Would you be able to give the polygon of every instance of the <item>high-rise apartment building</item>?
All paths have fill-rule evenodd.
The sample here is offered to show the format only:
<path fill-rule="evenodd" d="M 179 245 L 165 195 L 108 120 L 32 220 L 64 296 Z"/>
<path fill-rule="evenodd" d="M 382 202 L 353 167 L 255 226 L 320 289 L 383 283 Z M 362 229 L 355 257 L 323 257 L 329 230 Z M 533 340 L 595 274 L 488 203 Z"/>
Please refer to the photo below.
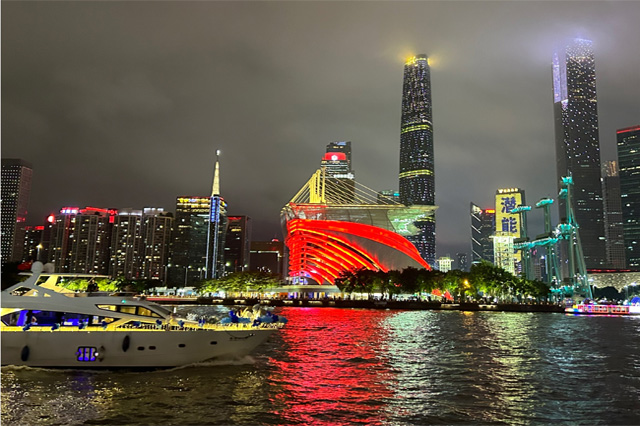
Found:
<path fill-rule="evenodd" d="M 142 228 L 144 245 L 142 264 L 142 274 L 144 279 L 155 279 L 165 281 L 168 266 L 172 232 L 174 219 L 172 214 L 164 211 L 162 208 L 143 208 L 143 224 Z"/>
<path fill-rule="evenodd" d="M 43 246 L 44 226 L 40 225 L 41 226 L 26 226 L 25 231 L 23 251 L 22 262 L 35 261 L 42 261 L 41 255 L 43 251 Z"/>
<path fill-rule="evenodd" d="M 435 205 L 434 156 L 430 70 L 427 55 L 423 54 L 412 57 L 405 63 L 404 70 L 401 122 L 399 186 L 401 202 L 407 205 Z M 414 223 L 421 230 L 418 234 L 409 238 L 416 247 L 422 256 L 430 265 L 434 265 L 435 259 L 435 216 L 430 216 L 422 221 Z"/>
<path fill-rule="evenodd" d="M 44 231 L 44 226 L 40 225 L 41 226 L 24 226 L 24 234 L 22 262 L 41 260 L 40 256 L 43 247 L 42 243 Z"/>
<path fill-rule="evenodd" d="M 617 150 L 618 154 L 620 187 L 622 207 L 622 218 L 627 267 L 640 271 L 640 125 L 617 130 Z"/>
<path fill-rule="evenodd" d="M 117 213 L 115 209 L 88 207 L 83 208 L 73 207 L 63 207 L 58 214 L 49 219 L 51 223 L 51 235 L 49 245 L 49 261 L 54 262 L 55 272 L 68 273 L 81 273 L 107 275 L 109 268 L 109 259 L 112 224 Z"/>
<path fill-rule="evenodd" d="M 142 210 L 122 209 L 114 219 L 112 230 L 109 271 L 109 275 L 113 277 L 123 277 L 127 279 L 138 279 L 143 278 L 141 267 L 144 244 L 142 232 Z"/>
<path fill-rule="evenodd" d="M 6 159 L 2 158 L 1 185 L 1 252 L 0 250 L 2 264 L 9 262 L 19 262 L 23 258 L 24 236 L 28 205 L 31 187 L 32 171 L 32 165 L 20 159 Z"/>
<path fill-rule="evenodd" d="M 625 249 L 623 231 L 622 206 L 620 188 L 620 182 L 618 166 L 616 161 L 608 161 L 603 164 L 602 176 L 602 184 L 604 199 L 605 242 L 606 252 L 607 266 L 611 268 L 622 269 L 626 268 Z"/>
<path fill-rule="evenodd" d="M 553 86 L 558 189 L 560 189 L 562 177 L 572 175 L 574 184 L 574 206 L 575 218 L 579 226 L 585 262 L 588 268 L 600 268 L 606 266 L 605 241 L 599 136 L 594 53 L 591 40 L 576 39 L 564 49 L 555 53 L 553 59 Z M 564 200 L 559 203 L 561 222 L 565 215 Z"/>
<path fill-rule="evenodd" d="M 224 251 L 225 273 L 242 272 L 249 271 L 251 234 L 251 218 L 247 216 L 229 216 L 226 234 Z"/>
<path fill-rule="evenodd" d="M 477 263 L 483 260 L 494 264 L 493 240 L 492 236 L 495 230 L 495 209 L 483 209 L 473 203 L 470 203 L 471 229 L 471 237 L 472 263 Z"/>

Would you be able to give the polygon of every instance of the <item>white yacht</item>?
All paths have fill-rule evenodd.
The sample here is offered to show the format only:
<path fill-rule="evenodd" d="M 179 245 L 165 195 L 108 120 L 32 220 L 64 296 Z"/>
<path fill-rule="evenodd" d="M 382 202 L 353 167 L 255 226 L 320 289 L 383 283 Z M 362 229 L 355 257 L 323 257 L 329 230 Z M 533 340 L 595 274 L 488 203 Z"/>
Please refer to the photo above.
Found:
<path fill-rule="evenodd" d="M 234 315 L 230 324 L 212 324 L 175 317 L 172 312 L 157 304 L 134 297 L 111 296 L 105 293 L 75 293 L 56 285 L 60 276 L 42 274 L 43 264 L 35 261 L 30 278 L 3 291 L 1 299 L 1 365 L 23 365 L 37 367 L 94 368 L 147 368 L 172 367 L 216 359 L 239 358 L 248 354 L 284 324 L 271 314 L 266 321 L 244 319 L 240 322 Z"/>

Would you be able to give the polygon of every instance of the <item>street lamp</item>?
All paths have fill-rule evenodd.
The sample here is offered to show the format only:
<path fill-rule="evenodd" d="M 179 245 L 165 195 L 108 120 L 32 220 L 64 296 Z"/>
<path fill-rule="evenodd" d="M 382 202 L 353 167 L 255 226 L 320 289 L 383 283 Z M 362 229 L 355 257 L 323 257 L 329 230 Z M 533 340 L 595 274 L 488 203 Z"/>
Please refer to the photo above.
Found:
<path fill-rule="evenodd" d="M 41 243 L 36 246 L 37 250 L 36 261 L 40 261 L 40 252 L 43 247 L 43 246 Z"/>

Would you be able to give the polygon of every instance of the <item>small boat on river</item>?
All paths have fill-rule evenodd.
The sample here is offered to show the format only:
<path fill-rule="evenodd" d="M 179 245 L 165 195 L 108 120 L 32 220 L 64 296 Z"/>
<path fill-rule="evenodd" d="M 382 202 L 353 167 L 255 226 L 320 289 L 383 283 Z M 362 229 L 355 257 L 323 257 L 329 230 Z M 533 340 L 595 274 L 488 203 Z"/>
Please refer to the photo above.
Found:
<path fill-rule="evenodd" d="M 284 325 L 282 319 L 270 313 L 266 316 L 240 319 L 234 314 L 220 323 L 215 324 L 178 317 L 165 307 L 138 297 L 112 296 L 103 292 L 76 293 L 56 284 L 60 277 L 55 274 L 42 274 L 43 264 L 35 261 L 30 277 L 26 281 L 16 284 L 1 293 L 1 365 L 23 365 L 35 367 L 94 368 L 166 368 L 219 359 L 238 359 L 248 354 Z"/>
<path fill-rule="evenodd" d="M 575 305 L 566 307 L 565 313 L 571 314 L 594 315 L 640 315 L 640 305 L 622 305 L 600 304 L 577 304 Z"/>

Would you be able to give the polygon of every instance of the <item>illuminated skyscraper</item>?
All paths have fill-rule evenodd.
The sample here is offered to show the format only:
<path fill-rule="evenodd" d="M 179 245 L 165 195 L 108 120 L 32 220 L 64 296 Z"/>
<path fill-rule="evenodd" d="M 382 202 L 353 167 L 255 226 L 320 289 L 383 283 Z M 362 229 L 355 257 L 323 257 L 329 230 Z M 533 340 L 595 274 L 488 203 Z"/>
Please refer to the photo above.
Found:
<path fill-rule="evenodd" d="M 249 264 L 251 236 L 251 218 L 247 216 L 229 216 L 227 219 L 227 227 L 224 251 L 225 272 L 228 273 L 249 271 Z"/>
<path fill-rule="evenodd" d="M 351 141 L 345 141 L 343 142 L 333 142 L 327 145 L 326 152 L 321 162 L 321 166 L 325 169 L 326 177 L 326 185 L 334 187 L 338 189 L 337 194 L 342 194 L 342 202 L 352 202 L 355 195 L 355 175 L 352 169 L 351 150 Z"/>
<path fill-rule="evenodd" d="M 168 281 L 170 285 L 186 286 L 205 277 L 209 228 L 209 221 L 211 198 L 199 196 L 183 196 L 176 199 L 176 213 L 173 234 L 173 242 Z"/>
<path fill-rule="evenodd" d="M 1 188 L 1 263 L 22 261 L 24 241 L 25 225 L 31 186 L 32 170 L 31 164 L 19 159 L 2 159 Z"/>
<path fill-rule="evenodd" d="M 122 209 L 114 219 L 112 232 L 109 274 L 113 277 L 124 277 L 128 279 L 155 279 L 164 281 L 166 269 L 168 264 L 169 250 L 173 220 L 172 214 L 164 212 L 163 208 L 147 208 L 142 210 Z"/>
<path fill-rule="evenodd" d="M 435 199 L 434 170 L 434 156 L 430 69 L 427 56 L 423 54 L 411 58 L 405 63 L 404 72 L 402 106 L 399 183 L 400 197 L 402 203 L 406 205 L 434 205 Z M 434 265 L 435 259 L 435 216 L 415 224 L 420 229 L 420 233 L 410 239 L 422 256 L 430 265 Z"/>
<path fill-rule="evenodd" d="M 109 267 L 109 275 L 113 277 L 123 277 L 127 279 L 137 279 L 142 278 L 141 270 L 141 266 L 144 248 L 144 244 L 142 230 L 142 210 L 123 209 L 114 217 L 114 221 L 112 229 L 110 262 Z"/>
<path fill-rule="evenodd" d="M 173 215 L 160 208 L 143 208 L 143 228 L 142 226 L 144 246 L 142 267 L 143 271 L 143 277 L 147 279 L 157 279 L 165 281 L 169 256 L 169 251 L 174 220 Z"/>
<path fill-rule="evenodd" d="M 107 274 L 109 270 L 109 259 L 112 228 L 118 210 L 112 209 L 89 207 L 82 208 L 76 207 L 63 207 L 58 214 L 49 219 L 51 226 L 49 254 L 49 260 L 54 263 L 55 272 L 70 273 Z"/>
<path fill-rule="evenodd" d="M 607 266 L 618 269 L 626 269 L 625 249 L 623 233 L 622 205 L 621 201 L 620 180 L 617 161 L 608 161 L 603 165 L 602 176 L 602 183 L 604 198 L 605 241 L 606 249 Z"/>
<path fill-rule="evenodd" d="M 617 149 L 618 153 L 620 188 L 622 204 L 622 214 L 625 246 L 626 250 L 627 267 L 640 271 L 640 125 L 617 130 Z"/>
<path fill-rule="evenodd" d="M 210 199 L 209 226 L 207 238 L 206 265 L 206 272 L 205 277 L 209 279 L 220 278 L 224 273 L 224 251 L 227 226 L 227 216 L 226 203 L 220 194 L 219 171 L 219 157 L 220 151 L 217 151 L 212 190 Z"/>
<path fill-rule="evenodd" d="M 24 246 L 22 260 L 24 262 L 30 261 L 41 260 L 40 256 L 43 248 L 42 244 L 44 231 L 45 226 L 39 225 L 41 226 L 26 226 L 25 229 Z"/>
<path fill-rule="evenodd" d="M 553 59 L 553 81 L 558 190 L 560 189 L 561 177 L 571 175 L 574 183 L 574 209 L 577 222 L 579 226 L 585 262 L 588 268 L 600 268 L 606 265 L 603 202 L 601 183 L 601 169 L 594 55 L 591 41 L 577 38 L 564 50 L 555 53 Z M 559 202 L 559 208 L 561 220 L 565 214 L 564 202 Z"/>
<path fill-rule="evenodd" d="M 471 235 L 472 263 L 477 263 L 483 260 L 492 263 L 494 262 L 493 241 L 492 236 L 495 229 L 495 209 L 483 209 L 473 203 L 470 203 L 471 229 Z"/>

